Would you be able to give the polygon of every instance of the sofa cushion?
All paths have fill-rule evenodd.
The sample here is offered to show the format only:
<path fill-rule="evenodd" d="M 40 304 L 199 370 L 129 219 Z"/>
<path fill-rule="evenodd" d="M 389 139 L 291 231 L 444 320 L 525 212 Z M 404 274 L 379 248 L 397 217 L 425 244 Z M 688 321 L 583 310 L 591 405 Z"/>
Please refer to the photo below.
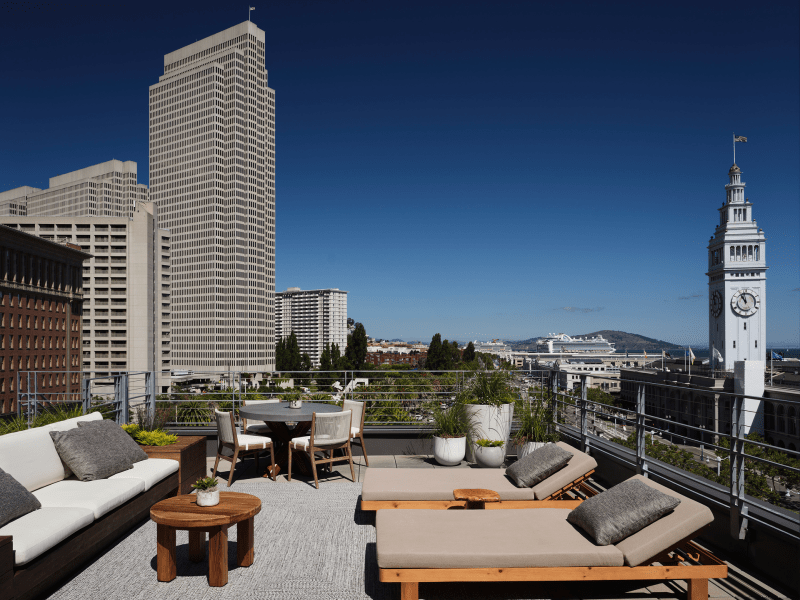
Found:
<path fill-rule="evenodd" d="M 58 453 L 79 480 L 88 481 L 107 478 L 116 473 L 132 468 L 132 464 L 126 452 L 118 446 L 116 435 L 107 430 L 96 428 L 81 427 L 65 431 L 53 431 L 49 432 Z"/>
<path fill-rule="evenodd" d="M 92 422 L 104 419 L 103 418 L 101 412 L 94 412 L 57 422 L 44 426 L 47 431 L 64 431 L 78 427 L 78 422 Z M 65 472 L 64 477 L 65 479 L 71 477 L 73 473 L 67 464 L 62 459 L 62 463 Z"/>
<path fill-rule="evenodd" d="M 9 474 L 0 469 L 0 527 L 19 517 L 39 509 L 42 506 L 32 493 Z"/>
<path fill-rule="evenodd" d="M 84 508 L 43 508 L 23 516 L 0 528 L 0 536 L 13 535 L 12 543 L 16 566 L 23 565 L 36 558 L 82 528 L 92 523 L 94 519 L 92 511 Z"/>
<path fill-rule="evenodd" d="M 144 491 L 148 490 L 154 485 L 179 470 L 180 465 L 178 461 L 170 459 L 166 459 L 148 458 L 150 459 L 134 463 L 133 468 L 116 474 L 110 477 L 109 481 L 120 479 L 134 479 L 141 480 L 144 484 Z"/>
<path fill-rule="evenodd" d="M 707 506 L 675 492 L 668 488 L 640 475 L 636 475 L 632 479 L 638 480 L 656 490 L 680 500 L 680 504 L 671 512 L 638 532 L 617 543 L 616 547 L 622 551 L 625 557 L 626 566 L 637 566 L 643 564 L 649 564 L 650 560 L 662 552 L 673 548 L 675 544 L 691 536 L 714 521 L 713 513 Z"/>
<path fill-rule="evenodd" d="M 98 518 L 126 502 L 138 494 L 144 491 L 145 485 L 141 479 L 120 479 L 118 480 L 104 480 L 88 481 L 66 480 L 35 490 L 34 495 L 40 502 L 43 508 L 84 508 L 92 511 L 94 518 Z"/>
<path fill-rule="evenodd" d="M 50 437 L 49 431 L 44 428 L 36 428 L 7 434 L 0 437 L 0 468 L 9 474 L 29 491 L 33 491 L 39 488 L 64 479 L 65 473 L 61 460 Z"/>
<path fill-rule="evenodd" d="M 79 428 L 84 428 L 95 431 L 101 431 L 111 440 L 117 445 L 117 449 L 123 453 L 132 464 L 142 461 L 147 460 L 148 456 L 137 443 L 133 440 L 129 434 L 113 421 L 102 419 L 103 420 L 86 421 L 77 423 Z"/>
<path fill-rule="evenodd" d="M 381 510 L 376 513 L 377 559 L 379 568 L 513 568 L 591 566 L 623 566 L 622 551 L 613 546 L 598 547 L 585 535 L 566 521 L 569 509 L 551 509 L 541 508 L 525 510 L 478 510 L 456 511 L 430 510 Z"/>
<path fill-rule="evenodd" d="M 573 457 L 566 466 L 532 487 L 536 500 L 542 500 L 547 498 L 553 494 L 594 470 L 597 466 L 596 461 L 589 455 L 563 442 L 557 442 L 556 445 L 560 448 L 571 453 Z"/>
<path fill-rule="evenodd" d="M 513 465 L 506 470 L 506 475 L 511 478 L 518 487 L 532 487 L 557 471 L 565 467 L 574 455 L 554 444 L 548 444 L 537 449 L 520 460 L 516 461 Z"/>
<path fill-rule="evenodd" d="M 630 479 L 584 501 L 569 514 L 568 521 L 582 529 L 592 537 L 598 545 L 604 546 L 616 543 L 641 530 L 675 508 L 681 502 L 676 497 L 670 496 L 635 479 Z"/>
<path fill-rule="evenodd" d="M 453 501 L 453 490 L 458 489 L 489 489 L 499 493 L 501 500 L 534 500 L 533 490 L 526 488 L 518 488 L 506 477 L 502 469 L 461 468 L 439 469 L 435 468 L 371 468 L 366 470 L 363 482 L 362 497 L 363 501 L 415 501 L 434 500 Z"/>

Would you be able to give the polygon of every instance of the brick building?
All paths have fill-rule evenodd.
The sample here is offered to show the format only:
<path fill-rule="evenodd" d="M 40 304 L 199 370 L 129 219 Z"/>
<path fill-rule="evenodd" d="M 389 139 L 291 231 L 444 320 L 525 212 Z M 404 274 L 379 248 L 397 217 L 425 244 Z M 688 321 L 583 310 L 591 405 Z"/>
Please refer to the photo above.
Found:
<path fill-rule="evenodd" d="M 81 251 L 78 246 L 53 242 L 0 225 L 0 415 L 16 412 L 17 389 L 36 391 L 40 401 L 78 400 L 80 396 L 82 309 L 82 265 L 91 255 Z M 27 371 L 39 371 L 38 376 L 28 375 Z"/>
<path fill-rule="evenodd" d="M 428 353 L 423 351 L 416 354 L 408 354 L 396 352 L 368 352 L 366 356 L 365 362 L 375 365 L 392 364 L 410 365 L 417 366 L 420 362 L 424 361 Z"/>

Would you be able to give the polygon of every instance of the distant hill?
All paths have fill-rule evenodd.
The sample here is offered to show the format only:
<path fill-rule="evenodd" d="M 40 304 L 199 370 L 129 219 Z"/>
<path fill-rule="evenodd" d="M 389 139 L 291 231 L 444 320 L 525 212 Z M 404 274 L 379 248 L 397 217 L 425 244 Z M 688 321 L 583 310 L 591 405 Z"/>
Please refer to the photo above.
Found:
<path fill-rule="evenodd" d="M 654 351 L 680 349 L 681 346 L 668 342 L 647 337 L 642 335 L 612 330 L 603 330 L 594 332 L 582 334 L 569 334 L 573 337 L 582 337 L 589 338 L 597 336 L 601 336 L 610 342 L 614 343 L 617 352 L 623 352 L 627 351 L 631 352 Z M 522 350 L 525 349 L 535 349 L 535 342 L 537 338 L 531 338 L 526 340 L 514 341 L 506 342 L 514 349 Z"/>

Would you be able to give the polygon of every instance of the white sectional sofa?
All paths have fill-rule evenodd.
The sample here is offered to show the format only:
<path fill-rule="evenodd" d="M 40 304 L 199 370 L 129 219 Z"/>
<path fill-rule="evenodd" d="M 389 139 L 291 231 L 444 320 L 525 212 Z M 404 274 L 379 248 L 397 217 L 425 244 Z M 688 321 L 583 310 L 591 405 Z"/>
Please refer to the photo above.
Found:
<path fill-rule="evenodd" d="M 16 519 L 0 528 L 0 597 L 18 600 L 37 597 L 82 563 L 148 515 L 150 507 L 158 501 L 177 492 L 179 463 L 173 460 L 161 459 L 148 459 L 134 464 L 132 469 L 118 473 L 107 479 L 88 481 L 78 481 L 60 459 L 49 431 L 73 429 L 79 421 L 102 419 L 100 412 L 82 416 L 42 427 L 0 436 L 0 467 L 18 481 L 40 501 L 41 508 Z"/>

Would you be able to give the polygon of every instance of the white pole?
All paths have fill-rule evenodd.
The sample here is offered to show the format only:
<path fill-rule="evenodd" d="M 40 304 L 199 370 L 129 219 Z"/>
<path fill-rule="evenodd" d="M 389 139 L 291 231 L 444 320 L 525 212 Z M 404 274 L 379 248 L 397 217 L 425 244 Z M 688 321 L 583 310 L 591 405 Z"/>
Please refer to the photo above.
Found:
<path fill-rule="evenodd" d="M 733 151 L 734 165 L 735 163 L 735 133 L 733 133 Z"/>

